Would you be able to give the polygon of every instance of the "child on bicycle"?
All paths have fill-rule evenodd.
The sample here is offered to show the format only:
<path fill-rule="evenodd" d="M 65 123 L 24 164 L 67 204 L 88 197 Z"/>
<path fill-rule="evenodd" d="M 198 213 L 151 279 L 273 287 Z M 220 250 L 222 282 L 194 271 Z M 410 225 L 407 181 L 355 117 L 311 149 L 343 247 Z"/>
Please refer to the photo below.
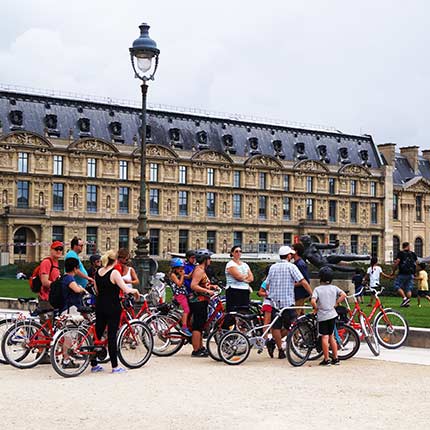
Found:
<path fill-rule="evenodd" d="M 335 322 L 338 315 L 335 309 L 339 304 L 345 300 L 346 295 L 341 289 L 336 286 L 332 285 L 333 275 L 333 270 L 328 267 L 322 267 L 319 273 L 320 281 L 320 285 L 314 289 L 311 300 L 311 304 L 317 316 L 319 331 L 321 336 L 324 358 L 320 363 L 321 366 L 329 366 L 330 364 L 339 365 L 339 360 L 337 354 L 337 343 L 334 334 Z M 332 351 L 332 361 L 329 360 L 329 343 Z"/>
<path fill-rule="evenodd" d="M 421 298 L 422 297 L 430 301 L 430 294 L 428 284 L 428 275 L 426 269 L 426 263 L 419 263 L 419 270 L 417 275 L 413 278 L 418 281 L 417 289 L 418 287 L 417 296 L 418 307 L 422 307 L 420 302 Z"/>
<path fill-rule="evenodd" d="M 171 269 L 169 275 L 174 296 L 174 298 L 179 304 L 183 308 L 182 322 L 182 326 L 181 330 L 185 335 L 190 336 L 192 335 L 191 331 L 188 329 L 187 324 L 188 316 L 190 312 L 187 296 L 187 292 L 184 283 L 185 274 L 184 273 L 184 263 L 182 259 L 178 258 L 173 258 L 170 263 Z"/>
<path fill-rule="evenodd" d="M 264 274 L 264 278 L 259 290 L 257 294 L 261 297 L 264 298 L 261 310 L 264 315 L 264 323 L 263 321 L 264 326 L 270 325 L 272 313 L 273 308 L 271 299 L 267 297 L 269 293 L 267 289 L 267 285 L 266 280 L 268 273 L 270 269 L 270 265 L 266 267 Z M 275 342 L 273 338 L 268 339 L 266 334 L 266 341 L 265 343 L 270 357 L 273 358 L 274 352 L 276 346 Z"/>

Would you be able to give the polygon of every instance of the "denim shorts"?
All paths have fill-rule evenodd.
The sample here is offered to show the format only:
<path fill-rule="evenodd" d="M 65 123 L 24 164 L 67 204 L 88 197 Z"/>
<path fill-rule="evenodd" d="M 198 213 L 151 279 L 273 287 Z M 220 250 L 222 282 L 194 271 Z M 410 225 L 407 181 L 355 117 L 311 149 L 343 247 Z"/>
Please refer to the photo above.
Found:
<path fill-rule="evenodd" d="M 410 292 L 413 290 L 414 286 L 414 277 L 413 275 L 409 275 L 399 274 L 396 278 L 393 286 L 394 290 L 402 289 L 405 292 Z"/>

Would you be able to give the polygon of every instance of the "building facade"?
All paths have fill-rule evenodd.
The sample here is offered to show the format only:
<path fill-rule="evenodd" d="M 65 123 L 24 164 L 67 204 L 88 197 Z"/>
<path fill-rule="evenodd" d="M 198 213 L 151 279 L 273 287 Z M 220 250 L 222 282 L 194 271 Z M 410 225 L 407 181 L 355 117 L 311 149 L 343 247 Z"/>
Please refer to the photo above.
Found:
<path fill-rule="evenodd" d="M 233 244 L 239 244 L 249 251 L 274 252 L 280 245 L 292 243 L 297 235 L 308 234 L 321 243 L 339 239 L 343 253 L 371 253 L 385 260 L 392 258 L 393 232 L 389 222 L 393 205 L 393 166 L 383 160 L 371 137 L 350 135 L 334 131 L 314 130 L 165 111 L 149 110 L 148 114 L 147 139 L 147 200 L 151 255 L 163 257 L 169 252 L 182 252 L 190 248 L 206 247 L 218 253 L 227 252 Z M 120 247 L 134 248 L 132 238 L 136 236 L 140 181 L 139 108 L 3 91 L 0 95 L 0 191 L 1 195 L 0 244 L 3 253 L 8 253 L 10 262 L 22 259 L 34 261 L 47 254 L 48 246 L 53 239 L 68 242 L 77 234 L 87 242 L 86 255 Z"/>

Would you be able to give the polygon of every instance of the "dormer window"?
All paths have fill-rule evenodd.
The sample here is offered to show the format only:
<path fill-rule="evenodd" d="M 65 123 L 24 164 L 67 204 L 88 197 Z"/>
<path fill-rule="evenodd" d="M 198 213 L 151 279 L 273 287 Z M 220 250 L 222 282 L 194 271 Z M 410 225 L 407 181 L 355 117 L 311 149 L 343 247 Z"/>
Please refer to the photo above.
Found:
<path fill-rule="evenodd" d="M 359 152 L 362 162 L 361 164 L 366 167 L 370 167 L 371 165 L 368 160 L 369 158 L 368 150 L 363 150 L 365 149 L 359 151 Z"/>
<path fill-rule="evenodd" d="M 275 154 L 276 157 L 284 159 L 285 157 L 285 155 L 283 151 L 282 141 L 280 140 L 274 140 L 272 143 Z"/>
<path fill-rule="evenodd" d="M 57 138 L 60 134 L 57 128 L 58 124 L 58 122 L 57 115 L 53 114 L 46 114 L 44 120 L 45 126 L 47 130 L 46 131 L 49 137 L 50 136 L 57 136 Z"/>
<path fill-rule="evenodd" d="M 222 140 L 225 148 L 224 148 L 226 152 L 228 152 L 232 154 L 234 154 L 236 153 L 236 149 L 233 148 L 233 136 L 229 134 L 227 134 L 222 136 Z"/>
<path fill-rule="evenodd" d="M 322 162 L 329 163 L 330 161 L 330 160 L 327 154 L 327 149 L 326 145 L 318 145 L 318 147 L 317 147 L 321 163 Z"/>
<path fill-rule="evenodd" d="M 152 136 L 152 129 L 150 125 L 146 125 L 146 139 L 151 140 Z"/>
<path fill-rule="evenodd" d="M 305 143 L 303 142 L 298 142 L 295 144 L 296 154 L 296 158 L 299 160 L 304 160 L 308 158 L 306 154 L 305 153 Z"/>
<path fill-rule="evenodd" d="M 350 162 L 348 152 L 348 148 L 346 147 L 341 147 L 339 150 L 340 162 L 343 164 L 349 164 Z"/>
<path fill-rule="evenodd" d="M 171 128 L 169 131 L 169 136 L 171 143 L 171 145 L 177 148 L 182 148 L 183 146 L 181 142 L 180 143 L 181 138 L 181 134 L 179 129 L 177 128 Z"/>
<path fill-rule="evenodd" d="M 111 134 L 114 141 L 117 142 L 124 142 L 124 140 L 122 137 L 122 125 L 120 122 L 116 121 L 109 123 L 109 130 Z"/>
<path fill-rule="evenodd" d="M 250 151 L 251 149 L 250 154 L 253 155 L 260 154 L 258 138 L 256 137 L 252 137 L 247 141 L 249 141 Z"/>
<path fill-rule="evenodd" d="M 22 129 L 23 123 L 23 112 L 20 110 L 14 110 L 9 112 L 9 119 L 12 125 L 10 126 L 11 130 L 17 130 Z"/>
<path fill-rule="evenodd" d="M 199 144 L 199 149 L 207 149 L 208 145 L 208 137 L 206 131 L 201 131 L 197 133 L 197 141 Z"/>
<path fill-rule="evenodd" d="M 80 118 L 78 121 L 78 126 L 80 131 L 80 135 L 83 136 L 89 136 L 90 134 L 90 119 L 86 118 Z"/>

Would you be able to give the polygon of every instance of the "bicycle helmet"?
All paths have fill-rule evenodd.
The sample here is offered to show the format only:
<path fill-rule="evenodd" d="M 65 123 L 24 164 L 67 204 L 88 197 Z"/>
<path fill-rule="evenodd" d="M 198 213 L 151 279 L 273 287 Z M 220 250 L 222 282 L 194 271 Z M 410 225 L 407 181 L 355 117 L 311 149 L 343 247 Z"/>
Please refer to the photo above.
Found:
<path fill-rule="evenodd" d="M 172 268 L 183 267 L 184 267 L 184 263 L 182 259 L 180 258 L 174 258 L 170 261 L 170 265 Z"/>
<path fill-rule="evenodd" d="M 205 261 L 210 258 L 213 253 L 207 249 L 199 249 L 195 251 L 196 261 L 199 264 L 203 263 Z"/>
<path fill-rule="evenodd" d="M 333 279 L 334 275 L 334 271 L 329 267 L 325 266 L 320 269 L 319 274 L 320 281 L 326 283 L 331 283 Z"/>

